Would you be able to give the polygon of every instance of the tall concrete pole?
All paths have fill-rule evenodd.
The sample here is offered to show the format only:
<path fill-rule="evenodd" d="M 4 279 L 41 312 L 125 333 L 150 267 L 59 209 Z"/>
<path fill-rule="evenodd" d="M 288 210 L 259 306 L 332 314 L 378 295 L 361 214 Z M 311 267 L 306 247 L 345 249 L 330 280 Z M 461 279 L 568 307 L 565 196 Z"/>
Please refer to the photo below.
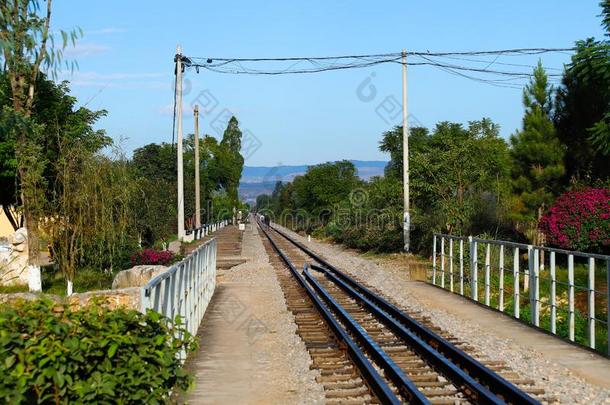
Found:
<path fill-rule="evenodd" d="M 409 184 L 409 157 L 408 134 L 408 130 L 407 95 L 407 55 L 406 50 L 402 50 L 402 85 L 403 125 L 403 177 L 404 211 L 403 234 L 405 252 L 410 252 L 410 207 Z"/>
<path fill-rule="evenodd" d="M 199 110 L 198 105 L 195 105 L 194 110 L 194 146 L 195 168 L 195 227 L 198 228 L 201 226 L 200 199 L 200 184 L 199 151 Z"/>
<path fill-rule="evenodd" d="M 178 207 L 177 205 L 178 213 L 178 228 L 177 226 L 179 240 L 183 240 L 185 236 L 184 221 L 184 205 L 183 152 L 183 137 L 182 114 L 182 58 L 180 45 L 178 45 L 176 49 L 176 92 L 177 118 L 177 185 Z"/>

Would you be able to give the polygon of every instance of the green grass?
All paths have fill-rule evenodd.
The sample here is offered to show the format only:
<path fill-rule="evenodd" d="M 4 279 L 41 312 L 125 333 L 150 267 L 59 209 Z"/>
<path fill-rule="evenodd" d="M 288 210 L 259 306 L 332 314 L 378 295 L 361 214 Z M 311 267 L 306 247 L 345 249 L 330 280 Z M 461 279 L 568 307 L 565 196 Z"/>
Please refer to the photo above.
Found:
<path fill-rule="evenodd" d="M 74 292 L 82 292 L 98 290 L 110 289 L 112 284 L 113 278 L 113 274 L 107 274 L 91 269 L 83 269 L 77 272 L 74 282 Z M 42 292 L 48 294 L 62 296 L 66 296 L 66 281 L 62 274 L 58 272 L 54 272 L 50 266 L 42 269 Z M 27 292 L 29 291 L 28 286 L 4 286 L 0 287 L 0 293 L 5 294 Z"/>
<path fill-rule="evenodd" d="M 110 273 L 105 273 L 94 269 L 86 268 L 77 271 L 73 284 L 74 292 L 78 293 L 90 291 L 111 289 L 114 274 Z M 44 293 L 52 294 L 61 296 L 65 296 L 67 283 L 63 275 L 59 272 L 55 272 L 47 267 L 42 271 L 42 288 Z"/>
<path fill-rule="evenodd" d="M 27 292 L 29 291 L 28 286 L 0 286 L 0 294 L 5 294 L 18 293 Z"/>

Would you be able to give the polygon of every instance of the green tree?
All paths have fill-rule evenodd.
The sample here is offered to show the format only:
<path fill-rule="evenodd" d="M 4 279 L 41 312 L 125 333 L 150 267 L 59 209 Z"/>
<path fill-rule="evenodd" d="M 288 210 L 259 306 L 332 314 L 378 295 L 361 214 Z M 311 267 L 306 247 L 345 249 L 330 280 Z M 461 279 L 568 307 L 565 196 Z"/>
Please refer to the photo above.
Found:
<path fill-rule="evenodd" d="M 77 31 L 69 32 L 61 31 L 63 47 L 54 47 L 53 34 L 50 29 L 52 1 L 47 0 L 46 8 L 41 9 L 39 0 L 17 0 L 0 2 L 0 44 L 2 60 L 9 83 L 11 99 L 11 107 L 5 106 L 2 111 L 2 120 L 5 128 L 9 128 L 8 138 L 15 139 L 15 146 L 20 188 L 21 203 L 29 238 L 28 248 L 29 264 L 39 268 L 39 241 L 38 224 L 42 215 L 41 208 L 44 198 L 41 194 L 43 189 L 43 175 L 45 164 L 42 154 L 43 128 L 31 116 L 37 90 L 36 86 L 40 68 L 53 70 L 58 67 L 62 60 L 62 49 L 66 46 L 69 39 L 74 43 L 78 35 Z"/>
<path fill-rule="evenodd" d="M 394 177 L 400 179 L 403 177 L 403 131 L 402 126 L 396 126 L 391 130 L 386 132 L 382 135 L 382 139 L 379 144 L 379 150 L 390 154 L 390 160 L 385 170 L 385 175 Z M 424 147 L 429 135 L 428 129 L 423 127 L 414 127 L 409 130 L 409 149 L 410 153 L 421 150 Z"/>
<path fill-rule="evenodd" d="M 568 152 L 565 161 L 567 179 L 576 178 L 607 179 L 610 175 L 610 167 L 607 163 L 610 153 L 610 40 L 597 40 L 590 38 L 576 43 L 576 53 L 572 56 L 570 64 L 566 67 L 562 81 L 562 86 L 558 89 L 556 99 L 556 111 L 554 120 L 559 138 L 567 147 Z M 610 19 L 610 9 L 609 0 L 605 0 L 600 3 L 602 10 L 603 24 L 607 31 L 606 35 L 610 37 L 610 28 L 607 23 Z"/>
<path fill-rule="evenodd" d="M 145 246 L 152 246 L 158 241 L 167 242 L 169 238 L 177 232 L 176 216 L 177 186 L 176 182 L 177 176 L 176 150 L 171 144 L 163 143 L 159 144 L 149 144 L 134 150 L 131 165 L 140 185 L 140 192 L 134 202 L 134 207 L 138 232 L 142 241 Z"/>
<path fill-rule="evenodd" d="M 54 196 L 50 203 L 49 215 L 43 226 L 53 241 L 53 256 L 68 283 L 68 295 L 72 294 L 72 283 L 79 268 L 86 267 L 111 272 L 123 269 L 129 261 L 129 256 L 136 247 L 135 218 L 133 214 L 133 201 L 137 192 L 138 184 L 125 157 L 118 152 L 111 158 L 89 150 L 82 143 L 64 142 L 60 148 L 59 159 L 52 163 L 58 174 L 53 189 Z"/>
<path fill-rule="evenodd" d="M 75 97 L 71 96 L 67 81 L 57 84 L 47 79 L 43 73 L 37 77 L 36 92 L 32 108 L 31 118 L 39 123 L 38 127 L 47 135 L 38 139 L 40 143 L 40 153 L 39 160 L 45 162 L 41 174 L 48 191 L 53 186 L 57 177 L 53 163 L 60 158 L 59 154 L 60 144 L 68 142 L 77 142 L 86 149 L 94 152 L 110 144 L 111 140 L 103 130 L 93 130 L 93 125 L 106 114 L 106 110 L 94 111 L 90 110 L 85 107 L 76 107 L 77 101 Z M 20 187 L 17 163 L 17 140 L 13 135 L 14 114 L 10 111 L 11 106 L 10 93 L 7 74 L 3 72 L 0 76 L 0 106 L 5 112 L 2 116 L 0 128 L 0 182 L 3 192 L 0 198 L 0 202 L 14 227 L 18 226 L 18 219 L 9 208 L 17 206 L 20 201 L 19 191 Z M 46 200 L 51 197 L 47 191 Z M 44 211 L 43 203 L 39 208 Z"/>
<path fill-rule="evenodd" d="M 414 222 L 421 221 L 417 216 L 431 216 L 436 225 L 427 225 L 451 233 L 465 233 L 472 229 L 472 219 L 476 213 L 477 202 L 484 199 L 497 205 L 506 189 L 509 172 L 510 158 L 506 142 L 499 137 L 499 127 L 487 118 L 480 121 L 472 121 L 466 129 L 459 123 L 442 122 L 438 124 L 422 150 L 414 152 L 411 157 L 411 176 L 412 196 L 415 209 Z"/>
<path fill-rule="evenodd" d="M 553 107 L 551 95 L 554 89 L 548 84 L 548 78 L 540 61 L 534 71 L 533 78 L 523 91 L 523 102 L 525 109 L 525 114 L 523 120 L 523 129 L 510 138 L 511 146 L 511 156 L 513 161 L 512 174 L 514 191 L 517 195 L 513 212 L 514 218 L 523 229 L 531 242 L 535 240 L 538 219 L 544 207 L 549 205 L 561 189 L 561 180 L 565 172 L 564 164 L 565 148 L 558 138 L 551 118 Z"/>
<path fill-rule="evenodd" d="M 256 208 L 260 211 L 265 210 L 263 211 L 267 211 L 271 209 L 272 205 L 272 198 L 271 196 L 266 194 L 261 194 L 263 195 L 258 195 L 256 199 Z"/>
<path fill-rule="evenodd" d="M 359 180 L 356 174 L 356 169 L 352 162 L 345 160 L 342 161 L 325 163 L 309 167 L 305 175 L 296 177 L 293 182 L 293 197 L 294 203 L 297 209 L 305 209 L 311 213 L 315 213 L 324 210 L 332 210 L 336 204 L 348 197 L 355 186 L 359 184 Z"/>
<path fill-rule="evenodd" d="M 235 117 L 231 117 L 223 134 L 223 137 L 216 153 L 219 167 L 222 167 L 225 174 L 223 177 L 223 185 L 235 207 L 237 207 L 239 202 L 238 197 L 238 188 L 244 163 L 244 159 L 240 152 L 241 146 L 242 133 L 239 127 L 238 121 Z"/>

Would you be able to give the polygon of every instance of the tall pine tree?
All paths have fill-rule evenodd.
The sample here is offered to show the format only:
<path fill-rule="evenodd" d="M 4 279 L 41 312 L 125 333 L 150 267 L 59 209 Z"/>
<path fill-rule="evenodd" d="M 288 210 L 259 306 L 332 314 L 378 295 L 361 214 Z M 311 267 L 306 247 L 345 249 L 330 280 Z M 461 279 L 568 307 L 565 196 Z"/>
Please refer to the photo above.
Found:
<path fill-rule="evenodd" d="M 220 143 L 219 154 L 222 160 L 224 160 L 224 165 L 226 172 L 226 181 L 224 185 L 232 203 L 235 208 L 239 207 L 238 188 L 244 163 L 244 159 L 240 152 L 241 147 L 242 133 L 239 127 L 238 120 L 233 116 L 229 121 L 226 129 L 223 134 L 223 137 Z"/>
<path fill-rule="evenodd" d="M 555 195 L 559 192 L 560 182 L 565 172 L 563 160 L 565 155 L 565 147 L 558 138 L 551 117 L 553 109 L 553 104 L 551 96 L 553 89 L 549 84 L 547 75 L 540 61 L 533 73 L 533 78 L 523 91 L 523 102 L 525 109 L 522 130 L 511 136 L 511 152 L 513 159 L 512 175 L 513 179 L 513 186 L 517 196 L 514 213 L 514 218 L 528 238 L 534 241 L 537 235 L 536 229 L 539 215 L 544 206 L 552 202 Z"/>

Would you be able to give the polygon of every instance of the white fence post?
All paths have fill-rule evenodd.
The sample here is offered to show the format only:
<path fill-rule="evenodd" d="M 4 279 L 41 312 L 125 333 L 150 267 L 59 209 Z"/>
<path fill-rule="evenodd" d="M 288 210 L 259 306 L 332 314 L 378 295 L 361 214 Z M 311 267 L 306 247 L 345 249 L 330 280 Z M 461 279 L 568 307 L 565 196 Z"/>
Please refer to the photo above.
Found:
<path fill-rule="evenodd" d="M 449 238 L 449 273 L 450 291 L 452 292 L 454 291 L 453 284 L 453 238 Z"/>
<path fill-rule="evenodd" d="M 551 333 L 556 334 L 556 320 L 557 316 L 556 297 L 556 261 L 555 252 L 551 250 L 550 255 L 550 276 L 551 280 L 550 291 L 551 318 Z"/>
<path fill-rule="evenodd" d="M 595 260 L 593 257 L 589 257 L 588 266 L 588 323 L 589 345 L 590 348 L 595 349 L 596 345 L 595 336 L 595 273 Z"/>
<path fill-rule="evenodd" d="M 441 275 L 441 288 L 445 288 L 445 240 L 444 236 L 441 236 L 441 256 L 440 260 L 441 260 L 440 265 L 441 271 L 440 269 Z"/>
<path fill-rule="evenodd" d="M 606 319 L 607 323 L 606 322 L 607 330 L 607 353 L 610 357 L 610 258 L 606 262 L 606 287 L 607 285 L 606 291 L 607 315 Z"/>
<path fill-rule="evenodd" d="M 500 245 L 499 255 L 499 298 L 498 307 L 501 312 L 505 311 L 504 310 L 504 245 Z"/>
<path fill-rule="evenodd" d="M 470 235 L 469 239 L 470 245 L 470 257 L 471 279 L 471 298 L 476 301 L 478 301 L 478 281 L 477 279 L 478 275 L 478 271 L 477 267 L 478 263 L 477 254 L 477 242 Z"/>
<path fill-rule="evenodd" d="M 538 283 L 539 261 L 540 255 L 538 249 L 530 245 L 528 248 L 528 263 L 530 283 L 530 294 L 529 292 L 530 300 L 531 323 L 539 327 L 539 294 Z"/>
<path fill-rule="evenodd" d="M 520 319 L 520 281 L 519 283 L 520 277 L 519 248 L 515 246 L 514 250 L 513 265 L 513 280 L 514 286 L 513 285 L 514 293 L 513 291 L 514 314 L 515 318 Z"/>
<path fill-rule="evenodd" d="M 491 244 L 487 242 L 485 253 L 485 279 L 484 297 L 485 305 L 490 306 L 490 272 L 491 268 L 490 257 Z"/>
<path fill-rule="evenodd" d="M 464 249 L 463 251 L 464 246 L 463 239 L 460 239 L 459 247 L 459 251 L 460 259 L 459 257 L 460 265 L 460 295 L 464 296 Z"/>
<path fill-rule="evenodd" d="M 568 337 L 573 343 L 574 339 L 574 255 L 568 255 Z"/>
<path fill-rule="evenodd" d="M 534 265 L 534 279 L 535 285 L 534 292 L 535 306 L 536 310 L 535 315 L 535 326 L 539 327 L 540 311 L 541 306 L 540 297 L 540 271 L 541 273 L 540 264 L 540 259 L 541 257 L 540 250 L 536 249 L 536 255 Z"/>
<path fill-rule="evenodd" d="M 433 247 L 432 264 L 433 272 L 432 277 L 433 285 L 436 285 L 436 256 L 437 256 L 436 252 L 437 246 L 437 236 L 435 233 L 433 236 Z"/>

